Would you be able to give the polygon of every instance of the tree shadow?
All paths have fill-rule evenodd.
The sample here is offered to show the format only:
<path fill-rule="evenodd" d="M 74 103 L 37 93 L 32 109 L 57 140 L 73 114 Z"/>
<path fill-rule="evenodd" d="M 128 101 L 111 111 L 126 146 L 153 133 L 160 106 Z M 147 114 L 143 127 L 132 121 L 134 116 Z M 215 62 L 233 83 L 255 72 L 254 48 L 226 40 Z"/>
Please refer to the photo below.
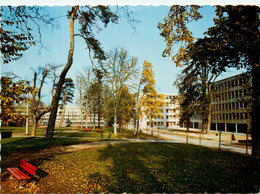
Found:
<path fill-rule="evenodd" d="M 189 192 L 254 192 L 258 189 L 253 187 L 257 181 L 257 177 L 250 173 L 246 172 L 247 167 L 246 163 L 250 158 L 228 152 L 221 152 L 217 150 L 192 145 L 168 143 L 136 143 L 130 144 L 110 145 L 103 149 L 98 150 L 101 154 L 98 160 L 113 164 L 108 169 L 110 172 L 109 180 L 100 175 L 99 179 L 108 184 L 102 186 L 109 192 L 135 192 L 154 193 L 163 192 L 167 193 L 178 192 L 184 193 Z"/>
<path fill-rule="evenodd" d="M 110 192 L 143 192 L 147 193 L 152 192 L 167 192 L 168 190 L 164 188 L 164 185 L 156 175 L 157 174 L 150 173 L 154 170 L 150 166 L 145 163 L 146 158 L 151 156 L 144 151 L 146 150 L 138 149 L 139 150 L 129 149 L 129 145 L 122 144 L 120 145 L 109 145 L 105 148 L 99 151 L 101 154 L 99 158 L 100 161 L 106 161 L 110 160 L 113 165 L 109 170 L 111 175 L 110 180 L 108 184 L 104 185 L 106 190 Z M 105 177 L 101 176 L 98 178 L 102 179 Z M 152 153 L 152 157 L 156 157 Z"/>

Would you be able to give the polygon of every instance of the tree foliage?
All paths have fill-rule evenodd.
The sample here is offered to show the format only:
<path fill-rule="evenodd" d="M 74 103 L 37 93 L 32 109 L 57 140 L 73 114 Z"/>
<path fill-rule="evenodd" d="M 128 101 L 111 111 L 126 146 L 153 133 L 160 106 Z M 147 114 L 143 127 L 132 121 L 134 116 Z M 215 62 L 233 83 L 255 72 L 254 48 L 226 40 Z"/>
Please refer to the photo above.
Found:
<path fill-rule="evenodd" d="M 24 6 L 18 6 L 16 7 L 9 6 L 5 7 L 1 7 L 1 11 L 0 15 L 1 19 L 1 23 L 0 30 L 1 34 L 0 38 L 1 44 L 1 50 L 3 62 L 5 64 L 10 62 L 14 60 L 19 60 L 23 56 L 23 52 L 30 48 L 30 47 L 38 43 L 40 44 L 42 49 L 44 47 L 42 42 L 41 25 L 39 24 L 44 24 L 45 26 L 49 26 L 53 28 L 57 28 L 58 24 L 56 18 L 52 17 L 48 14 L 46 14 L 43 7 L 38 7 L 34 6 L 30 7 Z M 33 29 L 37 31 L 39 37 L 38 39 L 33 36 Z"/>
<path fill-rule="evenodd" d="M 93 31 L 96 26 L 99 30 L 102 29 L 98 26 L 104 24 L 105 28 L 109 22 L 117 22 L 117 16 L 106 6 L 94 6 L 96 7 L 86 6 L 81 7 L 77 6 L 73 6 L 68 13 L 68 17 L 70 20 L 70 48 L 68 54 L 68 59 L 67 63 L 64 67 L 59 77 L 59 81 L 57 83 L 55 94 L 52 100 L 52 107 L 47 130 L 46 133 L 46 139 L 52 139 L 53 137 L 54 130 L 57 113 L 58 105 L 62 89 L 66 75 L 73 63 L 74 45 L 74 37 L 77 35 L 81 37 L 85 40 L 86 46 L 90 53 L 93 52 L 95 58 L 101 59 L 105 59 L 104 53 L 102 47 L 101 49 L 100 43 L 95 37 Z M 79 34 L 74 34 L 74 24 L 75 20 L 79 22 L 80 27 Z"/>
<path fill-rule="evenodd" d="M 181 62 L 186 59 L 187 55 L 185 54 L 186 52 L 186 48 L 192 44 L 194 40 L 194 36 L 193 38 L 192 33 L 188 28 L 187 26 L 191 21 L 196 21 L 202 17 L 200 13 L 198 11 L 200 7 L 199 6 L 191 5 L 193 6 L 188 6 L 172 5 L 170 9 L 167 16 L 165 17 L 164 22 L 165 23 L 160 23 L 159 22 L 158 27 L 161 31 L 160 35 L 164 37 L 166 44 L 166 48 L 163 52 L 164 57 L 173 55 L 172 58 L 176 64 L 177 66 L 181 66 Z M 173 48 L 173 44 L 174 46 L 178 45 L 179 47 L 178 51 L 176 54 L 172 54 L 174 53 Z"/>
<path fill-rule="evenodd" d="M 26 94 L 31 93 L 33 90 L 32 86 L 31 88 L 28 81 L 22 80 L 15 76 L 2 76 L 1 79 L 1 90 L 0 94 L 1 98 L 1 123 L 5 125 L 9 123 L 10 122 L 15 122 L 25 118 L 25 115 L 19 115 L 15 110 L 14 106 L 18 103 L 27 102 L 27 98 Z"/>
<path fill-rule="evenodd" d="M 252 150 L 252 165 L 256 170 L 260 170 L 260 133 L 259 129 L 260 122 L 258 118 L 259 117 L 260 103 L 260 91 L 259 87 L 260 79 L 260 60 L 259 56 L 260 48 L 260 34 L 259 27 L 260 21 L 259 16 L 260 12 L 260 8 L 256 6 L 226 6 L 222 7 L 218 6 L 216 10 L 217 17 L 214 21 L 214 26 L 208 29 L 206 34 L 215 41 L 219 43 L 217 50 L 218 54 L 218 60 L 223 67 L 234 67 L 239 69 L 244 67 L 251 70 L 252 82 L 252 95 L 253 103 L 252 101 L 251 122 Z"/>
<path fill-rule="evenodd" d="M 160 94 L 158 94 L 155 88 L 155 75 L 152 69 L 152 64 L 146 61 L 144 61 L 143 65 L 143 69 L 141 79 L 141 83 L 143 83 L 142 94 L 140 101 L 140 106 L 138 110 L 141 112 L 139 113 L 140 117 L 146 116 L 149 118 L 151 126 L 153 125 L 153 119 L 154 119 L 161 116 L 161 110 L 165 105 L 165 99 L 164 95 Z"/>
<path fill-rule="evenodd" d="M 260 169 L 260 136 L 258 126 L 260 125 L 258 117 L 260 108 L 260 99 L 259 80 L 260 76 L 259 55 L 260 48 L 259 39 L 260 34 L 259 29 L 260 20 L 259 19 L 260 8 L 256 6 L 217 6 L 216 11 L 216 18 L 214 18 L 214 26 L 210 27 L 205 33 L 206 36 L 202 39 L 198 40 L 194 43 L 189 38 L 185 41 L 188 42 L 187 47 L 180 47 L 179 53 L 184 53 L 173 57 L 178 67 L 181 63 L 179 62 L 186 62 L 192 60 L 189 56 L 193 56 L 193 62 L 203 63 L 205 59 L 209 63 L 203 64 L 212 69 L 212 74 L 219 74 L 227 68 L 234 67 L 238 69 L 242 68 L 246 68 L 252 72 L 252 96 L 253 102 L 251 115 L 252 117 L 252 164 L 256 169 Z M 176 27 L 177 33 L 180 32 L 185 31 L 185 28 L 181 28 L 181 24 L 183 24 L 183 20 L 178 20 L 178 16 L 172 15 L 170 11 L 167 20 L 170 18 L 171 22 L 166 21 L 164 25 L 159 24 L 159 28 L 162 29 L 162 36 L 166 37 L 165 41 L 167 42 L 166 50 L 164 52 L 171 56 L 171 47 L 175 41 L 179 42 L 183 42 L 183 39 L 180 39 L 173 30 L 172 26 Z M 202 48 L 196 57 L 196 55 L 190 55 L 189 51 L 193 51 L 193 48 Z M 196 14 L 190 16 L 186 10 L 185 12 L 190 19 L 194 19 Z M 174 9 L 174 14 L 181 8 L 177 6 Z M 172 21 L 176 21 L 177 22 L 173 25 Z M 194 13 L 199 11 L 195 10 Z M 190 21 L 186 19 L 185 21 Z"/>

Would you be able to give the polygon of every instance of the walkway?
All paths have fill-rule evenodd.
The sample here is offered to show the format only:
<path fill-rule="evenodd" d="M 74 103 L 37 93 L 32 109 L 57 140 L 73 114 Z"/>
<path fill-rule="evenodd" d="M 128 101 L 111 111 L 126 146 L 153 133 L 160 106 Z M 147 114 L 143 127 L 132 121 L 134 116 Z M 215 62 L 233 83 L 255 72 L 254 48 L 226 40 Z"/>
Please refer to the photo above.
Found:
<path fill-rule="evenodd" d="M 178 143 L 186 143 L 186 138 L 187 137 L 176 134 L 169 134 L 171 133 L 164 134 L 160 133 L 160 136 L 167 139 L 168 140 L 154 140 L 132 139 L 120 139 L 122 140 L 115 139 L 111 139 L 111 141 L 104 141 L 87 143 L 79 144 L 74 145 L 64 146 L 64 151 L 70 152 L 77 151 L 85 149 L 88 149 L 92 147 L 97 147 L 111 145 L 122 143 L 146 142 L 157 142 Z M 241 153 L 245 154 L 247 150 L 243 147 L 234 146 L 230 144 L 231 143 L 226 141 L 226 142 L 222 141 L 221 144 L 221 149 L 229 151 Z M 201 141 L 201 146 L 203 146 L 213 148 L 219 148 L 219 142 L 209 138 L 208 139 L 209 135 L 203 137 Z M 188 140 L 189 145 L 190 144 L 199 145 L 199 138 L 194 136 L 192 137 L 190 136 Z M 22 134 L 18 134 L 14 133 L 12 137 L 29 137 L 28 135 Z M 77 137 L 76 138 L 89 139 L 101 139 L 103 138 L 89 137 Z M 251 154 L 251 149 L 249 148 L 247 153 Z M 62 138 L 75 138 L 75 137 L 59 137 Z M 157 135 L 156 131 L 153 135 Z M 147 130 L 142 132 L 147 133 Z"/>

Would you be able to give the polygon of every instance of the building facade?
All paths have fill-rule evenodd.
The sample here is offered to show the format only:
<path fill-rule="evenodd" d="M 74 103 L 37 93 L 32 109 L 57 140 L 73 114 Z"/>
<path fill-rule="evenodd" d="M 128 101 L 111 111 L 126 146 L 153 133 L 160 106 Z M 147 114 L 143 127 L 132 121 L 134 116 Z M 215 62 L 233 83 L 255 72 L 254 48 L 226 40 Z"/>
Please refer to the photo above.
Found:
<path fill-rule="evenodd" d="M 149 128 L 158 129 L 172 129 L 179 128 L 179 106 L 176 94 L 164 94 L 166 103 L 165 107 L 160 108 L 161 112 L 161 116 L 156 116 L 158 117 L 154 118 L 152 123 L 151 124 L 149 120 L 146 115 L 140 122 L 140 129 L 151 129 Z"/>
<path fill-rule="evenodd" d="M 84 127 L 89 127 L 98 126 L 98 117 L 93 115 L 94 114 L 89 114 L 87 118 L 87 125 L 86 122 L 86 114 L 83 110 L 81 116 L 81 111 L 79 106 L 65 106 L 65 108 L 63 109 L 58 108 L 58 110 L 56 120 L 56 126 L 64 127 L 69 126 L 75 127 L 77 126 L 81 126 L 81 120 L 82 118 L 82 123 Z M 46 113 L 42 118 L 40 122 L 40 124 L 47 126 L 50 113 Z M 102 127 L 104 126 L 104 122 L 103 118 L 101 118 L 100 125 Z"/>
<path fill-rule="evenodd" d="M 234 76 L 224 79 L 223 79 L 214 83 L 213 90 L 212 115 L 212 121 L 211 130 L 215 131 L 220 130 L 229 133 L 246 133 L 249 128 L 250 122 L 251 102 L 250 91 L 251 80 L 249 74 L 242 74 Z"/>

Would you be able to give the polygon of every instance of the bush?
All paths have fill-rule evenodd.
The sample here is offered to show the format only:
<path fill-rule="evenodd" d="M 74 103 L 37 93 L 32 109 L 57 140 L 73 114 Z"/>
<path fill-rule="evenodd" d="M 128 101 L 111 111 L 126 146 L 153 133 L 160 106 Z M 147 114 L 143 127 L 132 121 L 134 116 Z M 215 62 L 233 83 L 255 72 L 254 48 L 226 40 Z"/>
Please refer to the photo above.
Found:
<path fill-rule="evenodd" d="M 97 132 L 103 133 L 105 131 L 102 129 L 96 129 L 96 133 Z"/>
<path fill-rule="evenodd" d="M 85 128 L 84 131 L 87 132 L 91 132 L 93 130 L 90 128 Z"/>
<path fill-rule="evenodd" d="M 12 135 L 12 131 L 3 131 L 5 132 L 1 132 L 1 138 L 10 138 Z"/>

